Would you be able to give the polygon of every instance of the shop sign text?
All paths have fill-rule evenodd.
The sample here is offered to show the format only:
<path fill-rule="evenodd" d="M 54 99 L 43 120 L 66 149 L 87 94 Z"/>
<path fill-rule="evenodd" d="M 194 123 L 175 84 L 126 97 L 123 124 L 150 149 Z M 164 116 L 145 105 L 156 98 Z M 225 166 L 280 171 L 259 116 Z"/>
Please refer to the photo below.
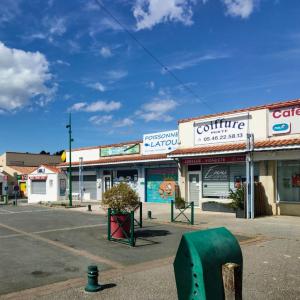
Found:
<path fill-rule="evenodd" d="M 118 155 L 122 155 L 139 154 L 140 152 L 140 145 L 138 144 L 127 144 L 129 145 L 125 145 L 114 147 L 110 147 L 100 148 L 100 156 L 103 157 L 114 156 Z"/>
<path fill-rule="evenodd" d="M 182 162 L 183 164 L 188 165 L 207 164 L 213 164 L 228 163 L 241 162 L 245 162 L 246 157 L 243 155 L 239 155 L 238 156 L 234 156 L 214 157 L 203 157 L 183 159 Z"/>
<path fill-rule="evenodd" d="M 168 131 L 150 134 L 147 134 L 143 135 L 143 155 L 168 153 L 178 148 L 178 130 L 171 130 L 173 131 Z"/>
<path fill-rule="evenodd" d="M 223 165 L 213 165 L 209 167 L 203 175 L 203 180 L 206 181 L 227 181 L 228 179 L 228 167 Z"/>
<path fill-rule="evenodd" d="M 243 116 L 227 118 L 218 118 L 214 120 L 208 121 L 198 122 L 194 124 L 194 145 L 203 145 L 224 143 L 242 141 L 246 141 L 247 136 L 248 122 L 248 114 Z"/>
<path fill-rule="evenodd" d="M 294 106 L 292 107 L 288 107 L 279 109 L 269 110 L 269 136 L 275 135 L 300 133 L 300 107 L 298 106 Z"/>

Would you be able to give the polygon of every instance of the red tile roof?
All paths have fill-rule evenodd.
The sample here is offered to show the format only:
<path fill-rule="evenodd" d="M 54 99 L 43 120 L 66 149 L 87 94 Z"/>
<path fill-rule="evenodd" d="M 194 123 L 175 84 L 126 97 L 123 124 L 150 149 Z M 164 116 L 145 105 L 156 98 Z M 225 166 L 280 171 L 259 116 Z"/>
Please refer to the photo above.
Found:
<path fill-rule="evenodd" d="M 40 165 L 46 168 L 54 173 L 61 173 L 61 170 L 58 168 L 56 166 L 43 164 L 44 165 Z"/>
<path fill-rule="evenodd" d="M 35 166 L 8 166 L 8 167 L 13 169 L 19 173 L 21 175 L 26 175 L 31 173 L 38 168 Z"/>
<path fill-rule="evenodd" d="M 166 154 L 143 155 L 142 155 L 141 154 L 137 155 L 117 156 L 106 158 L 102 158 L 97 160 L 85 161 L 82 163 L 85 165 L 101 164 L 102 165 L 114 163 L 119 163 L 117 162 L 123 163 L 137 161 L 138 161 L 159 160 L 168 158 Z M 66 162 L 59 165 L 60 167 L 64 166 L 68 166 L 68 162 Z M 72 165 L 78 165 L 81 163 L 79 162 L 73 162 Z"/>
<path fill-rule="evenodd" d="M 246 143 L 237 143 L 233 144 L 225 144 L 210 146 L 187 148 L 178 149 L 174 151 L 169 154 L 171 156 L 182 155 L 207 153 L 222 152 L 231 151 L 246 150 Z M 285 146 L 299 145 L 300 148 L 300 138 L 295 138 L 293 139 L 284 139 L 268 140 L 264 140 L 255 142 L 255 146 L 254 147 L 255 149 L 266 148 L 273 148 Z"/>
<path fill-rule="evenodd" d="M 220 116 L 238 113 L 263 109 L 274 109 L 286 107 L 296 105 L 300 105 L 300 99 L 293 99 L 295 100 L 283 101 L 275 103 L 257 106 L 249 107 L 247 108 L 234 110 L 225 112 L 212 114 L 195 117 L 182 119 L 177 122 L 179 123 L 183 123 L 192 121 L 202 119 Z"/>

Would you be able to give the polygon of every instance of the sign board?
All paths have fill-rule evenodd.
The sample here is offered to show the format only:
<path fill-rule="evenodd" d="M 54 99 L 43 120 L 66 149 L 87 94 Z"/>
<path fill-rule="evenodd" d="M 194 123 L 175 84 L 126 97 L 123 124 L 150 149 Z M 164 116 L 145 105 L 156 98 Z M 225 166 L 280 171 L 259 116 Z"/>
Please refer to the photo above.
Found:
<path fill-rule="evenodd" d="M 170 131 L 167 131 L 143 135 L 143 153 L 144 155 L 155 154 L 159 154 L 168 153 L 172 151 L 177 149 L 178 145 L 178 130 L 174 130 Z"/>
<path fill-rule="evenodd" d="M 47 180 L 47 176 L 29 176 L 29 179 L 34 181 L 34 180 L 38 181 L 42 181 Z"/>
<path fill-rule="evenodd" d="M 268 121 L 269 119 L 269 136 L 277 135 L 290 134 L 300 133 L 300 106 L 294 106 L 292 107 L 288 107 L 271 110 L 269 110 Z"/>
<path fill-rule="evenodd" d="M 229 117 L 210 119 L 211 120 L 196 121 L 194 124 L 194 145 L 200 145 L 205 146 L 205 145 L 225 143 L 243 141 L 245 142 L 247 138 L 248 124 L 248 114 L 244 115 L 234 116 Z"/>
<path fill-rule="evenodd" d="M 140 145 L 138 144 L 129 144 L 125 145 L 113 147 L 110 147 L 100 148 L 100 155 L 101 157 L 105 157 L 121 155 L 140 154 Z"/>
<path fill-rule="evenodd" d="M 191 158 L 183 159 L 182 162 L 183 164 L 188 165 L 207 164 L 215 164 L 228 163 L 245 162 L 246 157 L 243 155 L 236 155 L 238 156 L 234 156 L 216 157 L 203 157 Z"/>
<path fill-rule="evenodd" d="M 208 166 L 207 169 L 203 169 L 203 175 L 202 180 L 205 181 L 218 181 L 216 182 L 224 181 L 228 181 L 229 179 L 229 170 L 227 165 L 210 165 L 212 166 Z"/>

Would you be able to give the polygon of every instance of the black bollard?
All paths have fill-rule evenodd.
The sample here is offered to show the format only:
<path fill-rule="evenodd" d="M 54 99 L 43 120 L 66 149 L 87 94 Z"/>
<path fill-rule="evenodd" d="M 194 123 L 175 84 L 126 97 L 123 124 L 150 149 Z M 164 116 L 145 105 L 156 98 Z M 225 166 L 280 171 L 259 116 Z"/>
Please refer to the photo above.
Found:
<path fill-rule="evenodd" d="M 92 211 L 91 206 L 91 204 L 88 204 L 88 211 Z"/>
<path fill-rule="evenodd" d="M 88 280 L 87 284 L 85 288 L 85 291 L 90 292 L 97 292 L 101 290 L 102 289 L 101 285 L 98 284 L 98 273 L 99 275 L 98 269 L 96 265 L 90 265 L 89 267 L 88 265 L 88 270 L 87 272 L 88 276 Z"/>
<path fill-rule="evenodd" d="M 147 213 L 148 217 L 148 219 L 152 219 L 152 212 L 150 211 L 148 211 L 148 215 Z"/>

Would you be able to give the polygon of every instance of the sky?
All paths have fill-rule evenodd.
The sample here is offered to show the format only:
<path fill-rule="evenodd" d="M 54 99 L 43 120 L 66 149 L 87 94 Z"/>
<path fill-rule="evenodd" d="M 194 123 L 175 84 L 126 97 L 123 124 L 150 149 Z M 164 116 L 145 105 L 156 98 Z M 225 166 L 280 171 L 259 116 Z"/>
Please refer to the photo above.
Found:
<path fill-rule="evenodd" d="M 7 151 L 39 152 L 43 150 L 54 152 L 68 147 L 67 123 L 70 112 L 72 116 L 74 147 L 101 145 L 142 139 L 143 134 L 176 129 L 178 119 L 209 114 L 300 97 L 300 2 L 295 0 L 101 0 L 74 0 L 70 1 L 48 0 L 0 0 L 0 118 L 1 134 L 0 153 Z"/>

